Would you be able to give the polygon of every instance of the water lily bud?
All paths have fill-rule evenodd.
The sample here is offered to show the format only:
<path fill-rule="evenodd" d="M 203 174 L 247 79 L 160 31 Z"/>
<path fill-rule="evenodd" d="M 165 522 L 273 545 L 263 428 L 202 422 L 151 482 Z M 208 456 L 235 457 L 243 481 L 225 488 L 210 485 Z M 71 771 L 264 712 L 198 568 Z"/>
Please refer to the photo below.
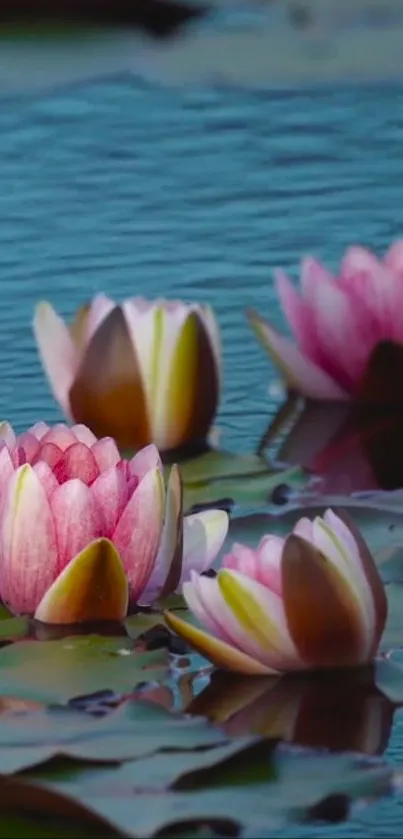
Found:
<path fill-rule="evenodd" d="M 217 409 L 220 389 L 220 345 L 218 325 L 210 307 L 173 301 L 158 300 L 152 303 L 140 298 L 130 299 L 119 306 L 104 295 L 98 295 L 92 302 L 77 313 L 75 323 L 68 327 L 48 303 L 38 304 L 34 320 L 34 331 L 42 361 L 54 394 L 68 417 L 85 424 L 99 437 L 113 436 L 121 450 L 135 450 L 153 442 L 162 452 L 206 440 Z"/>
<path fill-rule="evenodd" d="M 386 622 L 387 602 L 383 584 L 368 548 L 351 519 L 344 513 L 327 510 L 323 517 L 300 519 L 287 539 L 272 535 L 264 536 L 256 550 L 241 544 L 234 544 L 232 552 L 224 557 L 221 569 L 214 579 L 192 573 L 190 582 L 184 585 L 183 592 L 189 607 L 207 631 L 189 624 L 170 612 L 165 615 L 170 627 L 200 652 L 220 667 L 251 675 L 361 665 L 370 662 L 375 654 Z"/>

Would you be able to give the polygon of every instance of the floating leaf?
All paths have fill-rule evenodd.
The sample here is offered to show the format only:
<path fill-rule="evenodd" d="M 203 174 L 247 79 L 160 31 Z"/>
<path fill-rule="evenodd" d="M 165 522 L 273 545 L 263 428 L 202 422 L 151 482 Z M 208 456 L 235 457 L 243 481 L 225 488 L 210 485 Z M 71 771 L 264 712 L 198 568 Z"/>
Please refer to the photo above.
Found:
<path fill-rule="evenodd" d="M 266 472 L 254 475 L 235 476 L 219 480 L 197 484 L 184 484 L 184 496 L 185 506 L 187 510 L 198 505 L 212 505 L 224 498 L 232 500 L 234 504 L 261 507 L 271 502 L 273 493 L 279 485 L 297 489 L 303 487 L 307 480 L 302 470 L 298 466 L 280 472 L 267 470 Z"/>
<path fill-rule="evenodd" d="M 75 636 L 55 641 L 23 641 L 0 649 L 0 696 L 10 696 L 46 702 L 63 702 L 74 696 L 87 694 L 106 689 L 110 689 L 119 692 L 131 692 L 137 683 L 164 677 L 166 670 L 166 654 L 161 649 L 150 653 L 134 653 L 132 642 L 127 638 L 106 638 L 98 636 L 85 637 Z"/>
<path fill-rule="evenodd" d="M 11 617 L 0 621 L 0 641 L 13 640 L 20 638 L 26 637 L 29 631 L 30 623 L 29 619 L 25 617 Z"/>
<path fill-rule="evenodd" d="M 0 719 L 0 764 L 2 774 L 10 774 L 61 756 L 88 761 L 116 762 L 142 757 L 162 749 L 186 750 L 221 744 L 227 739 L 222 732 L 201 718 L 183 717 L 176 715 L 153 703 L 127 701 L 118 708 L 105 716 L 96 718 L 81 712 L 63 708 L 59 708 L 8 715 Z"/>
<path fill-rule="evenodd" d="M 226 836 L 243 828 L 252 835 L 263 835 L 277 830 L 291 818 L 304 818 L 314 806 L 331 796 L 344 797 L 346 801 L 389 793 L 392 774 L 391 769 L 380 763 L 367 763 L 361 758 L 344 755 L 318 754 L 303 750 L 280 749 L 274 754 L 272 741 L 250 742 L 245 743 L 238 743 L 238 748 L 216 749 L 208 757 L 201 751 L 199 769 L 194 768 L 189 772 L 189 756 L 184 756 L 185 773 L 178 782 L 179 760 L 175 758 L 170 769 L 166 761 L 157 756 L 154 771 L 148 759 L 144 762 L 150 773 L 154 772 L 154 780 L 160 778 L 169 789 L 148 789 L 146 771 L 140 786 L 133 785 L 133 771 L 136 783 L 139 778 L 139 769 L 131 764 L 116 771 L 114 784 L 110 772 L 96 771 L 72 772 L 70 777 L 50 779 L 32 776 L 9 781 L 5 789 L 24 810 L 29 806 L 40 811 L 85 814 L 114 828 L 120 836 L 151 837 L 164 830 L 203 823 L 213 828 L 221 827 Z M 247 759 L 255 749 L 253 762 Z"/>

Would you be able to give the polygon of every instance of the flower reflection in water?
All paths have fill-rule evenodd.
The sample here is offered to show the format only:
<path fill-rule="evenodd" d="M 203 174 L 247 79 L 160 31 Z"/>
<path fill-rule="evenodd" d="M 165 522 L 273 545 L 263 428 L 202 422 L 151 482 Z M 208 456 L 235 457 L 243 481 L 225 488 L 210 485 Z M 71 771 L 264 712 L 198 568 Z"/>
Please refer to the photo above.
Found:
<path fill-rule="evenodd" d="M 193 715 L 206 715 L 213 723 L 221 725 L 230 736 L 243 736 L 250 733 L 279 738 L 287 742 L 302 746 L 330 749 L 337 752 L 356 751 L 371 755 L 381 755 L 387 746 L 393 720 L 394 706 L 376 687 L 371 668 L 363 668 L 352 671 L 339 671 L 302 676 L 290 676 L 279 678 L 250 678 L 238 677 L 219 671 L 214 673 L 209 684 L 189 705 L 186 710 Z"/>
<path fill-rule="evenodd" d="M 298 464 L 321 478 L 316 489 L 321 494 L 340 494 L 376 490 L 393 490 L 403 487 L 403 455 L 402 434 L 403 410 L 397 407 L 393 409 L 370 409 L 361 405 L 351 406 L 347 404 L 318 403 L 290 397 L 280 408 L 262 438 L 258 448 L 259 452 L 274 450 L 275 460 L 288 465 Z"/>

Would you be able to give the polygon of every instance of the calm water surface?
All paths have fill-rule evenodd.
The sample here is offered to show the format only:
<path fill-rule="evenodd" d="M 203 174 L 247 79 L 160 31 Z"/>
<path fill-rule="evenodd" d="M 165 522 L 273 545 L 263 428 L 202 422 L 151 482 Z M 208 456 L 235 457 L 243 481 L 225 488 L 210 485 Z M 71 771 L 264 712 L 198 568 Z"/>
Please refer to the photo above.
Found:
<path fill-rule="evenodd" d="M 212 301 L 224 328 L 225 390 L 220 419 L 226 445 L 241 451 L 254 448 L 276 406 L 267 393 L 271 374 L 267 359 L 256 344 L 242 315 L 246 305 L 253 305 L 281 326 L 281 317 L 272 289 L 271 272 L 279 264 L 295 271 L 301 255 L 314 252 L 334 268 L 345 246 L 360 241 L 382 252 L 392 238 L 403 234 L 403 87 L 386 86 L 291 93 L 246 93 L 235 90 L 167 91 L 124 79 L 114 82 L 82 86 L 47 97 L 3 102 L 0 106 L 0 259 L 2 290 L 0 313 L 1 413 L 21 430 L 41 417 L 51 422 L 61 418 L 43 377 L 31 333 L 32 309 L 38 298 L 48 298 L 67 316 L 98 289 L 121 298 L 130 294 L 165 295 Z M 281 833 L 281 837 L 402 836 L 403 802 L 398 798 L 355 813 L 348 826 L 292 828 Z M 403 734 L 395 726 L 387 755 L 398 764 L 403 762 Z"/>

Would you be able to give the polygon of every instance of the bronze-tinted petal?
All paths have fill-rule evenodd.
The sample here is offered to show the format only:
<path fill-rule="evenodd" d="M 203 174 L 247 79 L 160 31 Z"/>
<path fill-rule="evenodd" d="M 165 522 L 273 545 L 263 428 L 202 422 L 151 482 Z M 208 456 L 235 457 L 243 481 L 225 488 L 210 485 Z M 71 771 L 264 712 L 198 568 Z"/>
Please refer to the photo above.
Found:
<path fill-rule="evenodd" d="M 353 593 L 344 579 L 337 570 L 314 546 L 298 536 L 292 534 L 287 539 L 284 548 L 282 562 L 282 580 L 284 607 L 289 630 L 297 649 L 307 665 L 313 668 L 342 667 L 361 663 L 365 642 L 363 623 Z"/>
<path fill-rule="evenodd" d="M 376 626 L 372 654 L 374 655 L 378 647 L 380 639 L 386 623 L 388 608 L 388 604 L 384 586 L 371 553 L 365 540 L 352 518 L 344 509 L 338 510 L 334 511 L 349 529 L 358 547 L 360 555 L 362 566 L 372 593 L 374 601 L 376 617 Z"/>
<path fill-rule="evenodd" d="M 166 580 L 161 591 L 160 598 L 162 599 L 175 591 L 179 584 L 182 571 L 183 547 L 183 486 L 181 473 L 177 464 L 174 464 L 171 469 L 167 489 L 165 519 L 163 534 L 162 539 L 166 530 L 167 548 L 172 558 Z"/>
<path fill-rule="evenodd" d="M 169 377 L 167 399 L 170 449 L 206 439 L 215 415 L 219 397 L 219 378 L 214 352 L 209 336 L 201 318 L 197 312 L 191 312 L 187 318 L 180 333 L 172 360 L 171 373 Z"/>
<path fill-rule="evenodd" d="M 102 322 L 87 346 L 69 395 L 71 410 L 76 422 L 85 423 L 98 437 L 113 436 L 120 448 L 140 448 L 150 442 L 149 424 L 140 371 L 122 309 L 117 305 Z"/>
<path fill-rule="evenodd" d="M 86 341 L 87 327 L 88 316 L 91 309 L 91 303 L 86 303 L 77 309 L 74 319 L 69 325 L 69 331 L 72 339 L 80 354 L 84 349 Z"/>

